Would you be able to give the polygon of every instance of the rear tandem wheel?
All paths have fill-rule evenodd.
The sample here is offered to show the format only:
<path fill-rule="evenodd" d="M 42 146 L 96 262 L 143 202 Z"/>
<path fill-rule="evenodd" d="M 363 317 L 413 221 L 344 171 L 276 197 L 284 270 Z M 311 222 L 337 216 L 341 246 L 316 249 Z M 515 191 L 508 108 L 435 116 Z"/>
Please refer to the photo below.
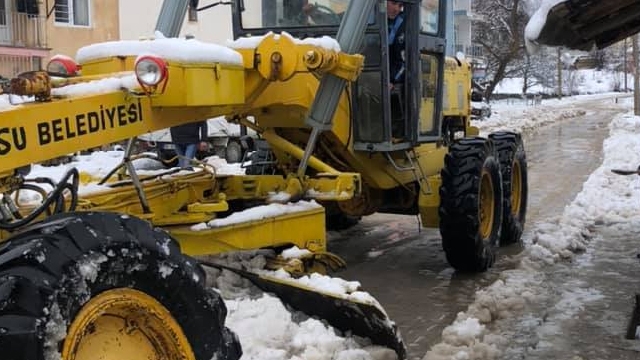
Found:
<path fill-rule="evenodd" d="M 177 242 L 164 231 L 152 228 L 149 223 L 137 218 L 111 213 L 68 213 L 53 216 L 43 222 L 34 225 L 0 245 L 0 345 L 3 360 L 38 360 L 139 359 L 158 358 L 191 360 L 238 359 L 242 353 L 237 337 L 224 326 L 226 307 L 218 294 L 204 285 L 206 275 L 195 260 L 181 253 Z"/>
<path fill-rule="evenodd" d="M 524 227 L 527 207 L 528 187 L 528 173 L 526 156 L 522 139 L 520 134 L 500 131 L 489 135 L 489 137 L 494 143 L 500 162 L 503 190 L 503 219 L 500 242 L 501 246 L 517 243 L 521 243 L 521 239 Z"/>
<path fill-rule="evenodd" d="M 440 201 L 439 212 L 442 243 L 448 262 L 457 270 L 475 272 L 484 271 L 494 263 L 494 252 L 499 240 L 502 221 L 502 189 L 500 167 L 492 141 L 484 138 L 476 137 L 462 139 L 453 144 L 445 158 L 445 164 L 441 172 L 442 182 L 440 189 Z"/>

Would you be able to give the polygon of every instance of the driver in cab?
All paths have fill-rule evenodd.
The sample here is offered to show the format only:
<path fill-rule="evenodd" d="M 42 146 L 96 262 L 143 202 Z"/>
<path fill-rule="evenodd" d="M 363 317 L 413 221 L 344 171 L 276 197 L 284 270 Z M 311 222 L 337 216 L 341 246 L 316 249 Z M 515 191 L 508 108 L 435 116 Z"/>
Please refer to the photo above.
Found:
<path fill-rule="evenodd" d="M 327 5 L 317 2 L 311 3 L 307 0 L 303 0 L 302 11 L 305 17 L 309 20 L 309 24 L 314 25 L 335 25 L 339 24 L 346 9 L 347 5 L 347 1 L 343 0 L 332 0 L 324 1 Z"/>

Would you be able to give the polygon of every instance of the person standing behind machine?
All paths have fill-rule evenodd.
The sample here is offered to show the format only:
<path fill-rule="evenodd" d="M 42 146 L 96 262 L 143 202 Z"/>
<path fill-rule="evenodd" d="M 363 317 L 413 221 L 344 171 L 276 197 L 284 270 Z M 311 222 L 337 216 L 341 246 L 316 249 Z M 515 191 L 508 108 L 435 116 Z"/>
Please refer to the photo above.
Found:
<path fill-rule="evenodd" d="M 172 142 L 175 146 L 176 153 L 179 157 L 178 166 L 185 169 L 191 169 L 190 163 L 193 158 L 194 160 L 197 150 L 201 147 L 206 146 L 206 141 L 208 133 L 207 123 L 205 120 L 200 122 L 188 123 L 172 127 L 170 128 Z"/>
<path fill-rule="evenodd" d="M 401 1 L 389 1 L 387 3 L 388 31 L 389 57 L 390 71 L 390 89 L 393 89 L 404 82 L 405 65 L 404 62 L 405 36 L 405 22 L 403 10 L 403 5 Z"/>

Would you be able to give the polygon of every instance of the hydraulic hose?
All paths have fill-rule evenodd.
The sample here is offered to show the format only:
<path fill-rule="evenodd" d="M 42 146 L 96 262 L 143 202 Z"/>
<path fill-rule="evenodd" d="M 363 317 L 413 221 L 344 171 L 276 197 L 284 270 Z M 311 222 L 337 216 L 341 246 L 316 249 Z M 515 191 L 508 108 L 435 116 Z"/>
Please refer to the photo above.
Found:
<path fill-rule="evenodd" d="M 79 173 L 76 168 L 70 168 L 60 181 L 48 195 L 42 203 L 33 211 L 26 216 L 18 220 L 9 222 L 5 220 L 0 221 L 0 229 L 11 231 L 26 225 L 30 223 L 34 220 L 46 210 L 55 202 L 55 211 L 59 212 L 64 211 L 64 190 L 69 190 L 71 194 L 71 202 L 69 207 L 69 211 L 73 211 L 77 205 L 78 201 L 78 195 Z M 71 179 L 71 183 L 69 183 L 69 179 Z M 50 181 L 42 181 L 46 183 Z M 60 202 L 62 198 L 63 203 Z"/>

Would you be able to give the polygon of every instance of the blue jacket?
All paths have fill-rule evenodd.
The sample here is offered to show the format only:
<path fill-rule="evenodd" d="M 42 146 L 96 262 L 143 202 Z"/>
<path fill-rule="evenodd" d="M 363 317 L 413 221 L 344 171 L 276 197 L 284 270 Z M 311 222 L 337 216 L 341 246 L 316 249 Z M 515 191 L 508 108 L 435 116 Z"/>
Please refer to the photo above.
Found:
<path fill-rule="evenodd" d="M 390 73 L 390 78 L 392 83 L 400 83 L 404 81 L 404 70 L 405 68 L 403 56 L 405 47 L 405 24 L 404 13 L 400 13 L 394 20 L 388 19 L 388 33 Z"/>

